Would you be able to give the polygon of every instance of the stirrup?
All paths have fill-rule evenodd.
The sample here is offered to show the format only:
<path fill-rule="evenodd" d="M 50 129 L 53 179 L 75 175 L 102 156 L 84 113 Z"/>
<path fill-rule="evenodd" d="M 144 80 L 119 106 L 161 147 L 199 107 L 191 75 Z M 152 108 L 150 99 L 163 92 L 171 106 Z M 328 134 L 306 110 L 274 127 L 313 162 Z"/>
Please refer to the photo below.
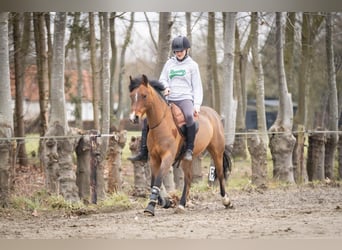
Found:
<path fill-rule="evenodd" d="M 187 150 L 186 151 L 183 159 L 188 161 L 192 161 L 192 157 L 193 153 L 192 150 L 189 149 Z"/>

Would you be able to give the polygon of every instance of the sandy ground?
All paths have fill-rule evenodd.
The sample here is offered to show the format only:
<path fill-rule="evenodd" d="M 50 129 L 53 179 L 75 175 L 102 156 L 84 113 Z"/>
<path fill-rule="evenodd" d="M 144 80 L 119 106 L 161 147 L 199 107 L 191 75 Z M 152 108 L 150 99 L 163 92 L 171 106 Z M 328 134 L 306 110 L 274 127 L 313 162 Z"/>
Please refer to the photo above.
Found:
<path fill-rule="evenodd" d="M 229 194 L 234 206 L 232 209 L 225 209 L 216 189 L 192 198 L 191 206 L 187 207 L 185 214 L 177 214 L 174 209 L 164 209 L 157 207 L 155 217 L 146 216 L 143 212 L 143 207 L 136 207 L 121 211 L 94 212 L 85 214 L 45 213 L 39 213 L 35 215 L 9 212 L 4 210 L 0 212 L 0 239 L 93 239 L 97 238 L 104 239 L 175 239 L 179 238 L 186 239 L 342 239 L 342 186 L 334 184 L 311 185 L 303 187 L 285 187 L 260 191 L 252 189 L 248 190 L 230 190 Z"/>

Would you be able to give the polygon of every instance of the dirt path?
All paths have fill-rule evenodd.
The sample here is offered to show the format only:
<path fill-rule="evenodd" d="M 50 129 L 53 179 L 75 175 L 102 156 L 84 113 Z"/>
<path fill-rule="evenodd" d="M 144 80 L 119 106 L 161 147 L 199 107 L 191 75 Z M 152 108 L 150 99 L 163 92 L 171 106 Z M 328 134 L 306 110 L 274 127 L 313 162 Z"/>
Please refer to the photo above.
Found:
<path fill-rule="evenodd" d="M 254 190 L 250 191 L 230 191 L 230 196 L 234 205 L 234 209 L 225 209 L 221 203 L 218 193 L 204 195 L 192 201 L 192 207 L 188 207 L 185 214 L 175 214 L 173 209 L 166 209 L 156 208 L 156 217 L 148 217 L 143 214 L 143 208 L 136 208 L 118 212 L 97 213 L 85 215 L 38 214 L 38 216 L 20 216 L 9 213 L 0 213 L 0 238 L 5 239 L 92 239 L 96 238 L 115 239 L 149 239 L 172 238 L 201 239 L 252 239 L 257 238 L 272 239 L 279 238 L 288 239 L 292 238 L 319 239 L 342 239 L 342 188 L 335 185 L 321 185 L 301 187 L 281 188 L 259 192 Z"/>

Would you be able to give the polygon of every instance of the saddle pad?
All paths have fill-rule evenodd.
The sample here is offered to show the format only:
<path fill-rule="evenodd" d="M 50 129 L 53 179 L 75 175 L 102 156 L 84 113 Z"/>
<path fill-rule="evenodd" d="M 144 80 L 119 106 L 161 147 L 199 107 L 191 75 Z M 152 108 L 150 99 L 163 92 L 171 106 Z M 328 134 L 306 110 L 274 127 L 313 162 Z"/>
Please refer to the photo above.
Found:
<path fill-rule="evenodd" d="M 171 109 L 173 117 L 174 120 L 176 125 L 177 125 L 177 127 L 181 128 L 182 126 L 186 124 L 186 123 L 183 112 L 182 111 L 176 104 L 172 103 L 171 104 Z"/>

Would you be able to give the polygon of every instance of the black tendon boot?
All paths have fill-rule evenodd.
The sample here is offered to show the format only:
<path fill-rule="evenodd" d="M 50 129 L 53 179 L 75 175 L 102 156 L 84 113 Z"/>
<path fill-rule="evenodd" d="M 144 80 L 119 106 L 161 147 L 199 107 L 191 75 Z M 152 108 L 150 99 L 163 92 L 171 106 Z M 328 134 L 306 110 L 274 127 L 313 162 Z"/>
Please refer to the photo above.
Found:
<path fill-rule="evenodd" d="M 134 162 L 137 161 L 147 162 L 148 158 L 147 138 L 148 130 L 148 125 L 147 127 L 142 129 L 141 140 L 140 150 L 139 152 L 136 156 L 128 157 L 128 160 L 130 160 Z"/>
<path fill-rule="evenodd" d="M 196 132 L 196 125 L 197 124 L 193 123 L 194 124 L 188 127 L 187 126 L 186 143 L 186 151 L 184 156 L 184 160 L 191 161 L 192 161 L 192 157 L 193 153 L 194 143 Z"/>

